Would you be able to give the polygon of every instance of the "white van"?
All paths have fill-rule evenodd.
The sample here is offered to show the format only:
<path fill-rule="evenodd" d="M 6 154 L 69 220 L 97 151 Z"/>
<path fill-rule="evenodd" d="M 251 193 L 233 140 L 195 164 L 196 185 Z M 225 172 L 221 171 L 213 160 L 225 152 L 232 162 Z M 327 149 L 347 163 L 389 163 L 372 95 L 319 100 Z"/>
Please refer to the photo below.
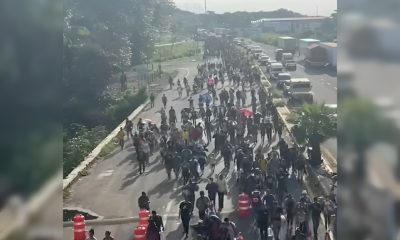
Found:
<path fill-rule="evenodd" d="M 295 79 L 291 79 L 289 84 L 285 85 L 284 90 L 284 95 L 285 95 L 289 96 L 289 100 L 292 101 L 300 101 L 300 102 L 304 101 L 312 104 L 314 95 L 311 91 L 312 87 L 310 80 L 307 78 L 297 78 Z"/>
<path fill-rule="evenodd" d="M 269 76 L 271 80 L 277 80 L 278 78 L 278 74 L 283 72 L 283 65 L 281 63 L 275 62 L 276 63 L 271 63 L 268 70 L 269 70 Z"/>

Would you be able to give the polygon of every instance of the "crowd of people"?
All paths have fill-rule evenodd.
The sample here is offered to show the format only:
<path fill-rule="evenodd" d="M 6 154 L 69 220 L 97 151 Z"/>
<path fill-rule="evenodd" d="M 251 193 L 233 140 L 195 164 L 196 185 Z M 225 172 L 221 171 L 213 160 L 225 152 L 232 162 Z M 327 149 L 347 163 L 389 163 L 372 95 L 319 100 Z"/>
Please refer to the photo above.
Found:
<path fill-rule="evenodd" d="M 269 239 L 268 235 L 273 231 L 274 239 L 278 240 L 282 224 L 286 221 L 288 234 L 295 229 L 293 239 L 305 239 L 311 233 L 316 239 L 318 230 L 321 212 L 325 217 L 325 229 L 329 230 L 331 217 L 335 212 L 335 200 L 328 196 L 311 200 L 304 190 L 298 200 L 287 188 L 291 173 L 301 183 L 306 172 L 306 160 L 303 154 L 304 150 L 294 146 L 283 137 L 283 126 L 270 92 L 261 86 L 260 74 L 252 65 L 251 61 L 244 57 L 241 51 L 229 44 L 220 45 L 216 53 L 222 58 L 219 62 L 212 61 L 197 65 L 198 74 L 194 79 L 192 89 L 185 76 L 182 84 L 179 79 L 176 84 L 179 97 L 185 87 L 188 98 L 188 107 L 181 110 L 181 119 L 177 119 L 177 115 L 172 105 L 166 114 L 168 102 L 166 95 L 162 96 L 161 122 L 160 127 L 150 121 L 145 122 L 141 118 L 137 125 L 137 132 L 132 135 L 133 125 L 127 118 L 125 129 L 121 128 L 117 136 L 122 149 L 124 145 L 124 134 L 132 138 L 138 159 L 140 174 L 144 172 L 150 156 L 159 148 L 164 167 L 170 180 L 173 171 L 176 180 L 181 181 L 183 200 L 179 205 L 179 216 L 186 236 L 188 236 L 190 223 L 195 207 L 202 223 L 193 227 L 199 235 L 199 239 L 218 240 L 233 240 L 240 236 L 235 224 L 228 218 L 220 219 L 220 213 L 224 207 L 224 199 L 228 192 L 225 173 L 217 174 L 215 179 L 211 178 L 203 191 L 199 189 L 198 183 L 208 164 L 213 175 L 217 161 L 217 156 L 222 156 L 226 173 L 233 167 L 236 174 L 238 191 L 246 193 L 250 198 L 255 221 L 260 232 L 261 239 Z M 149 227 L 149 239 L 160 239 L 160 233 L 164 228 L 161 217 L 153 210 Z M 144 191 L 138 202 L 139 208 L 150 209 L 150 200 Z M 195 94 L 204 89 L 209 90 L 199 96 L 197 109 L 194 105 L 194 100 L 191 92 Z M 208 49 L 206 43 L 206 52 L 212 55 L 216 47 Z M 171 89 L 176 85 L 170 77 L 168 81 Z M 211 142 L 214 142 L 214 150 L 208 154 Z M 312 220 L 313 229 L 309 229 L 308 219 Z M 274 138 L 279 142 L 274 146 Z M 198 191 L 199 197 L 195 199 Z M 248 91 L 250 96 L 248 101 Z"/>

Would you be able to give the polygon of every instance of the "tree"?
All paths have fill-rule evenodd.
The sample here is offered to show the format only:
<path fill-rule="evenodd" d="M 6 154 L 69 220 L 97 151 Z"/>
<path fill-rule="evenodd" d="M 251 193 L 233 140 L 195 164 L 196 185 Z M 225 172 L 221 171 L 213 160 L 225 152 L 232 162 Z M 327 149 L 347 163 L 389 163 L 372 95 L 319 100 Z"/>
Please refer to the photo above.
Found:
<path fill-rule="evenodd" d="M 314 166 L 319 166 L 322 162 L 320 144 L 325 140 L 336 135 L 336 118 L 333 113 L 331 109 L 327 107 L 323 104 L 306 104 L 298 111 L 299 115 L 298 122 L 292 129 L 292 131 L 299 143 L 303 143 L 307 142 L 312 147 L 310 163 Z"/>

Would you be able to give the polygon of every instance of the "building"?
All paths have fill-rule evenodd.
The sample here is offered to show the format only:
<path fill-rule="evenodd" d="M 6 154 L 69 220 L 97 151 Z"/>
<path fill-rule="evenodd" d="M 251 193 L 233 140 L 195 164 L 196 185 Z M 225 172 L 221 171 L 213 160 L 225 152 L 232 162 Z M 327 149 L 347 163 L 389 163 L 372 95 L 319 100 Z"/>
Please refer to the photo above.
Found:
<path fill-rule="evenodd" d="M 300 33 L 308 31 L 314 31 L 320 28 L 321 24 L 328 17 L 300 17 L 296 18 L 268 18 L 256 20 L 251 22 L 252 27 L 261 28 L 263 33 L 264 32 L 287 33 Z"/>
<path fill-rule="evenodd" d="M 298 44 L 298 48 L 300 56 L 301 55 L 305 55 L 305 54 L 307 47 L 311 45 L 312 44 L 318 44 L 320 41 L 316 39 L 299 39 Z"/>

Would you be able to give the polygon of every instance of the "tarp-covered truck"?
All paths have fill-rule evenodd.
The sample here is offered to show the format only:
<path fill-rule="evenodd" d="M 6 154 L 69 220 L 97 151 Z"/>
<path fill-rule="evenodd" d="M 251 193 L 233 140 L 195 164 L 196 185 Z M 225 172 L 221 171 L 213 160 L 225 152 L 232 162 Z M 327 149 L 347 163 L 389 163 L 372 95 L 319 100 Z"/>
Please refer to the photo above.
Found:
<path fill-rule="evenodd" d="M 295 38 L 289 37 L 279 37 L 278 42 L 278 47 L 284 50 L 282 51 L 285 52 L 289 52 L 293 54 L 294 55 L 296 51 L 297 47 L 297 40 Z"/>
<path fill-rule="evenodd" d="M 308 67 L 322 67 L 328 65 L 328 55 L 326 49 L 322 47 L 317 44 L 313 44 L 308 47 L 307 48 L 305 54 L 305 66 Z"/>
<path fill-rule="evenodd" d="M 332 67 L 336 67 L 337 65 L 337 43 L 331 42 L 322 42 L 319 44 L 322 48 L 326 49 L 327 53 L 327 58 L 328 62 Z"/>

